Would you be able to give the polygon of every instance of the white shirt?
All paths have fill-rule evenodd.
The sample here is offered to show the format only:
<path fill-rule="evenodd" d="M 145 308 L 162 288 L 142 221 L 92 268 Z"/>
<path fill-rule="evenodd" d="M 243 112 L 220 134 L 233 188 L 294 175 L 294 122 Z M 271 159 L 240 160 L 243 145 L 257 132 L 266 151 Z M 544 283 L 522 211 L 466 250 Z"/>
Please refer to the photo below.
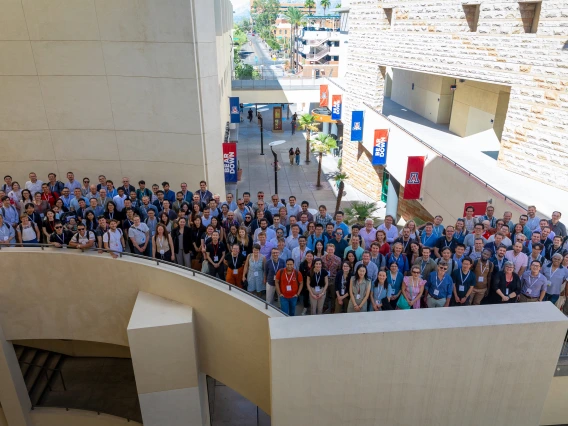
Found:
<path fill-rule="evenodd" d="M 292 250 L 292 257 L 294 260 L 294 266 L 296 270 L 298 270 L 302 261 L 305 260 L 305 256 L 308 250 L 309 250 L 307 246 L 305 247 L 303 251 L 301 250 L 299 246 Z"/>
<path fill-rule="evenodd" d="M 128 234 L 129 238 L 134 239 L 138 245 L 143 245 L 146 241 L 146 233 L 150 234 L 149 233 L 149 227 L 144 223 L 139 223 L 141 224 L 137 227 L 134 225 L 130 226 Z"/>
<path fill-rule="evenodd" d="M 32 181 L 27 181 L 25 185 L 26 189 L 28 189 L 31 193 L 32 197 L 32 199 L 36 192 L 41 192 L 41 188 L 43 183 L 42 181 L 38 179 L 35 183 L 30 182 Z"/>
<path fill-rule="evenodd" d="M 362 238 L 365 244 L 365 249 L 368 250 L 370 249 L 370 246 L 373 241 L 375 241 L 376 237 L 376 232 L 377 230 L 373 228 L 369 231 L 368 232 L 366 228 L 364 228 L 359 231 L 359 234 Z M 388 239 L 388 234 L 387 237 Z"/>
<path fill-rule="evenodd" d="M 383 230 L 386 234 L 386 239 L 388 243 L 392 243 L 398 236 L 398 230 L 396 226 L 392 225 L 391 224 L 390 229 L 387 229 L 387 228 L 383 222 L 376 230 L 376 231 Z M 361 231 L 360 229 L 360 233 L 361 235 Z"/>
<path fill-rule="evenodd" d="M 85 235 L 83 236 L 78 232 L 73 236 L 72 241 L 72 242 L 76 242 L 82 245 L 86 244 L 90 241 L 94 241 L 95 239 L 95 235 L 93 231 L 85 231 Z"/>
<path fill-rule="evenodd" d="M 124 208 L 124 200 L 126 199 L 126 195 L 121 196 L 117 195 L 114 198 L 113 196 L 113 200 L 116 205 L 117 209 L 117 211 L 121 212 Z"/>
<path fill-rule="evenodd" d="M 109 243 L 109 249 L 119 252 L 123 251 L 122 241 L 121 243 L 122 231 L 117 228 L 114 232 L 110 229 L 104 233 L 103 238 L 103 243 Z M 109 240 L 110 237 L 110 242 Z"/>

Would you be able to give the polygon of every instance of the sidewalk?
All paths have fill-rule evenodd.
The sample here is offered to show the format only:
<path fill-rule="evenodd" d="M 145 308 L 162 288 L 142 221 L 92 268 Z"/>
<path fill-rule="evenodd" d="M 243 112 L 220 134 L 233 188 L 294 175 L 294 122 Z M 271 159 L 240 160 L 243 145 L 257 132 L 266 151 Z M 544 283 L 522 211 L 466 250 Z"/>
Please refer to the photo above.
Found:
<path fill-rule="evenodd" d="M 275 191 L 275 183 L 273 163 L 274 157 L 268 144 L 273 141 L 286 139 L 286 143 L 274 147 L 281 168 L 278 172 L 278 196 L 287 200 L 290 195 L 295 195 L 298 202 L 308 201 L 311 208 L 317 209 L 317 205 L 324 204 L 330 212 L 335 209 L 337 189 L 332 177 L 333 173 L 337 172 L 337 161 L 339 157 L 334 158 L 331 154 L 323 157 L 322 170 L 322 189 L 316 189 L 318 161 L 310 152 L 310 164 L 306 166 L 305 161 L 306 138 L 302 131 L 296 131 L 295 135 L 291 135 L 291 119 L 287 118 L 287 105 L 283 111 L 283 132 L 279 133 L 272 132 L 272 106 L 259 105 L 258 109 L 264 120 L 264 155 L 260 155 L 260 131 L 255 117 L 250 124 L 246 118 L 249 106 L 245 105 L 244 112 L 245 121 L 239 125 L 239 142 L 237 146 L 237 157 L 240 166 L 243 170 L 242 179 L 237 185 L 227 185 L 227 191 L 238 192 L 239 197 L 246 191 L 250 192 L 252 200 L 256 200 L 256 193 L 260 190 L 265 191 L 265 200 L 270 204 L 270 197 Z M 346 191 L 341 204 L 342 208 L 349 205 L 350 201 L 359 200 L 372 201 L 367 197 L 346 184 Z M 289 164 L 288 151 L 291 147 L 295 149 L 299 147 L 301 154 L 300 166 Z M 295 110 L 295 106 L 290 105 L 290 118 Z M 256 118 L 256 111 L 253 104 L 252 108 Z"/>

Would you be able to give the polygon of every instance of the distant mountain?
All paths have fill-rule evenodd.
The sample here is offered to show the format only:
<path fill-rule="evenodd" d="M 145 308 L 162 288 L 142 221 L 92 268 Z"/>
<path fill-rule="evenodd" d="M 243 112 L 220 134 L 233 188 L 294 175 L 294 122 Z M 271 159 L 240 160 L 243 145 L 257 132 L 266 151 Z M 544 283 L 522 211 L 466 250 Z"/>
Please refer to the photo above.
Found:
<path fill-rule="evenodd" d="M 234 7 L 233 22 L 237 23 L 243 20 L 244 19 L 249 19 L 250 17 L 250 7 L 248 1 L 246 4 L 236 5 L 234 5 Z"/>

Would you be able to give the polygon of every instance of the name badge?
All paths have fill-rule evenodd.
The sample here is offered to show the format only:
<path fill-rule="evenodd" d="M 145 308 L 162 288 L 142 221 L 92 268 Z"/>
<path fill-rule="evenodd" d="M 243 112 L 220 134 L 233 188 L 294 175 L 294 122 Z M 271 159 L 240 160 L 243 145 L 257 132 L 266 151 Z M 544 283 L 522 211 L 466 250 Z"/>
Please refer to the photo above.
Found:
<path fill-rule="evenodd" d="M 478 282 L 483 282 L 484 281 L 484 277 L 479 277 L 478 280 Z"/>
<path fill-rule="evenodd" d="M 62 244 L 62 248 L 65 248 L 63 249 L 67 248 L 67 245 L 66 244 Z"/>
<path fill-rule="evenodd" d="M 439 294 L 439 290 L 435 289 L 433 292 L 434 296 L 438 296 Z"/>
<path fill-rule="evenodd" d="M 238 275 L 238 269 L 233 269 L 233 275 Z"/>
<path fill-rule="evenodd" d="M 286 287 L 286 291 L 290 292 L 291 290 L 292 292 L 292 287 L 291 285 L 287 285 Z"/>
<path fill-rule="evenodd" d="M 213 260 L 214 262 L 218 262 L 218 256 L 214 256 Z"/>
<path fill-rule="evenodd" d="M 141 244 L 144 244 L 145 242 L 145 238 L 142 238 L 141 240 Z"/>
<path fill-rule="evenodd" d="M 4 242 L 5 241 L 8 241 L 9 237 L 5 237 L 7 236 L 3 237 Z"/>
<path fill-rule="evenodd" d="M 547 286 L 551 287 L 550 286 L 553 284 L 549 281 L 547 281 Z"/>
<path fill-rule="evenodd" d="M 506 289 L 506 295 L 510 294 L 509 293 L 509 289 L 507 287 Z"/>
<path fill-rule="evenodd" d="M 459 291 L 461 292 L 465 291 L 465 287 L 464 285 L 460 285 L 459 287 Z"/>
<path fill-rule="evenodd" d="M 345 293 L 345 290 L 343 289 L 341 289 L 341 295 L 342 297 Z"/>
<path fill-rule="evenodd" d="M 319 293 L 321 291 L 321 287 L 320 286 L 316 286 L 315 289 L 315 291 Z"/>
<path fill-rule="evenodd" d="M 246 256 L 246 251 L 243 251 L 242 254 L 244 256 Z"/>
<path fill-rule="evenodd" d="M 360 297 L 360 294 L 357 294 L 356 297 L 356 299 L 360 299 L 361 295 Z"/>
<path fill-rule="evenodd" d="M 164 255 L 165 253 L 165 251 L 163 250 L 161 250 L 159 251 L 160 255 Z"/>
<path fill-rule="evenodd" d="M 258 277 L 259 274 L 258 271 L 255 271 L 254 274 L 255 277 Z"/>

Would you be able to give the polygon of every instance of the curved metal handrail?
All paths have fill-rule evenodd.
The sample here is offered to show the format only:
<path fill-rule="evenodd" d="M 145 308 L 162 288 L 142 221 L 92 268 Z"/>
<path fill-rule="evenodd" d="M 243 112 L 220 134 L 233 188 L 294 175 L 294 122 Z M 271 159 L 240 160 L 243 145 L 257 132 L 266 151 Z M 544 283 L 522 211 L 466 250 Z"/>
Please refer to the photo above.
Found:
<path fill-rule="evenodd" d="M 403 127 L 383 114 L 370 104 L 363 102 L 364 105 L 383 118 L 387 120 L 395 126 L 409 135 L 442 158 L 445 159 L 451 163 L 456 167 L 461 169 L 471 177 L 477 180 L 491 190 L 504 198 L 504 201 L 508 201 L 514 204 L 521 209 L 526 211 L 526 206 L 521 204 L 507 196 L 503 193 L 458 163 L 445 155 L 438 150 Z M 346 93 L 346 89 L 334 81 L 326 77 L 331 82 Z"/>
<path fill-rule="evenodd" d="M 136 258 L 157 263 L 157 267 L 162 264 L 184 270 L 192 273 L 194 275 L 199 275 L 215 281 L 221 284 L 229 287 L 229 291 L 234 289 L 242 293 L 263 303 L 267 311 L 270 308 L 280 313 L 285 316 L 290 316 L 275 306 L 269 303 L 261 298 L 250 293 L 246 290 L 215 277 L 213 277 L 200 271 L 174 263 L 161 260 L 142 255 L 125 252 L 118 252 L 113 250 L 100 248 L 78 249 L 70 247 L 63 249 L 47 244 L 41 244 L 17 243 L 9 246 L 0 246 L 0 251 L 5 249 L 22 247 L 37 248 L 44 250 L 47 248 L 64 250 L 68 249 L 73 250 L 79 250 L 82 252 L 88 251 L 101 253 L 102 252 L 111 254 L 112 252 L 122 259 L 123 256 Z"/>

